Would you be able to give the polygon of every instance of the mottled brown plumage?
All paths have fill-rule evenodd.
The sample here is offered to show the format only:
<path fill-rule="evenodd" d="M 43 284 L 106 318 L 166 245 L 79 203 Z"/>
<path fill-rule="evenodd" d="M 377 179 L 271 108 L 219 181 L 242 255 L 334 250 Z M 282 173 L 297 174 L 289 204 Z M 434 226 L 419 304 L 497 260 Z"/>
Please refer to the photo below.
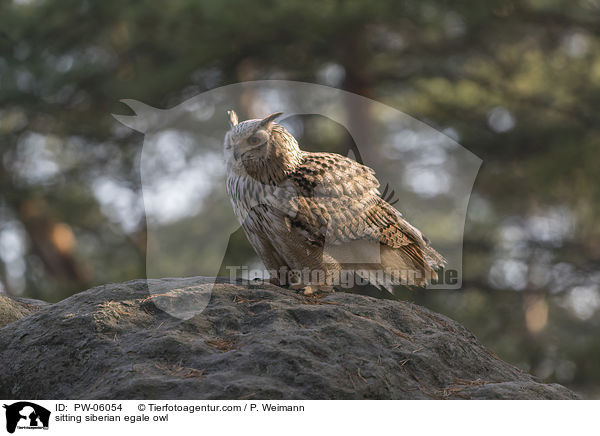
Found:
<path fill-rule="evenodd" d="M 268 269 L 277 272 L 277 278 L 283 280 L 281 269 L 323 271 L 327 274 L 350 270 L 375 285 L 389 289 L 393 284 L 426 285 L 445 261 L 430 245 L 419 230 L 409 224 L 395 208 L 381 198 L 378 181 L 373 170 L 346 157 L 332 153 L 313 153 L 301 151 L 294 137 L 283 127 L 273 122 L 279 113 L 262 119 L 250 120 L 239 123 L 235 112 L 229 111 L 231 130 L 226 134 L 224 147 L 228 173 L 227 188 L 235 213 L 253 247 Z M 301 285 L 324 285 L 303 279 Z"/>

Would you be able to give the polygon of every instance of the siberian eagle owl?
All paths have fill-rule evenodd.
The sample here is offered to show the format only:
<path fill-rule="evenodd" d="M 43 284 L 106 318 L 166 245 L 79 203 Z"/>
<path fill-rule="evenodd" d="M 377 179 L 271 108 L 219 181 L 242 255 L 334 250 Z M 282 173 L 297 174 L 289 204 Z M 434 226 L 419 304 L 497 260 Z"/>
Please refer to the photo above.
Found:
<path fill-rule="evenodd" d="M 274 122 L 281 113 L 272 114 L 263 119 L 255 119 L 239 122 L 235 111 L 228 111 L 230 126 L 224 141 L 224 151 L 227 168 L 227 189 L 234 211 L 249 241 L 271 275 L 274 282 L 295 285 L 309 293 L 339 284 L 335 275 L 351 273 L 354 277 L 391 291 L 391 286 L 397 284 L 424 286 L 437 277 L 436 270 L 444 266 L 445 260 L 430 244 L 420 231 L 407 222 L 400 212 L 382 198 L 374 170 L 351 159 L 332 153 L 302 151 L 294 137 L 282 126 Z"/>

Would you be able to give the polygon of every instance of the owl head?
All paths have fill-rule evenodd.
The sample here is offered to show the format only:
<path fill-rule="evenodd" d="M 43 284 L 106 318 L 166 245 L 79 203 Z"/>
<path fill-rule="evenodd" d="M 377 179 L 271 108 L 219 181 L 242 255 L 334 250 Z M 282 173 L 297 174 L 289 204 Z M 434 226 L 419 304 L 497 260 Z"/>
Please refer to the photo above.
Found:
<path fill-rule="evenodd" d="M 277 175 L 278 171 L 289 172 L 297 162 L 301 153 L 295 138 L 282 126 L 274 122 L 283 113 L 277 112 L 260 119 L 253 119 L 239 122 L 237 114 L 232 110 L 227 111 L 230 125 L 230 129 L 225 136 L 224 145 L 224 154 L 228 169 L 239 174 L 244 173 L 261 180 L 272 175 Z"/>

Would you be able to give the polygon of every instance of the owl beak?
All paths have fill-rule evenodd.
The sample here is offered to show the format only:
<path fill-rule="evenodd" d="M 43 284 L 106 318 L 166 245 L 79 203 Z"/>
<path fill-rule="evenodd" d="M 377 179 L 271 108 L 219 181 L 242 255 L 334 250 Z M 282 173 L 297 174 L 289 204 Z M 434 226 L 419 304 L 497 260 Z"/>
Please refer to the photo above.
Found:
<path fill-rule="evenodd" d="M 265 144 L 260 144 L 262 145 L 257 146 L 247 149 L 245 149 L 241 151 L 237 148 L 234 148 L 233 155 L 235 159 L 235 160 L 239 160 L 240 158 L 244 158 L 244 157 L 247 153 L 251 152 L 256 149 L 261 147 Z"/>
<path fill-rule="evenodd" d="M 244 156 L 256 149 L 260 148 L 265 145 L 263 144 L 259 144 L 261 145 L 257 146 L 244 150 L 241 154 L 240 152 L 236 150 L 234 153 L 234 156 L 237 160 L 240 156 L 243 160 L 244 158 Z"/>

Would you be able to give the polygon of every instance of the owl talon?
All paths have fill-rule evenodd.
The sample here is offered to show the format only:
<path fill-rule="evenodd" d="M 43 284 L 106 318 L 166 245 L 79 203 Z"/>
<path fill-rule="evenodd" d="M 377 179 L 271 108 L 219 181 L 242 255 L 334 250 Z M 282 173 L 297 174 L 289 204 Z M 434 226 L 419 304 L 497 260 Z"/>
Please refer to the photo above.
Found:
<path fill-rule="evenodd" d="M 265 281 L 259 278 L 253 278 L 248 281 L 248 288 L 251 289 L 255 289 L 261 287 L 265 282 Z"/>
<path fill-rule="evenodd" d="M 308 296 L 312 296 L 320 294 L 327 294 L 335 292 L 335 289 L 332 287 L 322 286 L 320 287 L 309 285 L 305 287 L 302 290 L 303 295 Z"/>

